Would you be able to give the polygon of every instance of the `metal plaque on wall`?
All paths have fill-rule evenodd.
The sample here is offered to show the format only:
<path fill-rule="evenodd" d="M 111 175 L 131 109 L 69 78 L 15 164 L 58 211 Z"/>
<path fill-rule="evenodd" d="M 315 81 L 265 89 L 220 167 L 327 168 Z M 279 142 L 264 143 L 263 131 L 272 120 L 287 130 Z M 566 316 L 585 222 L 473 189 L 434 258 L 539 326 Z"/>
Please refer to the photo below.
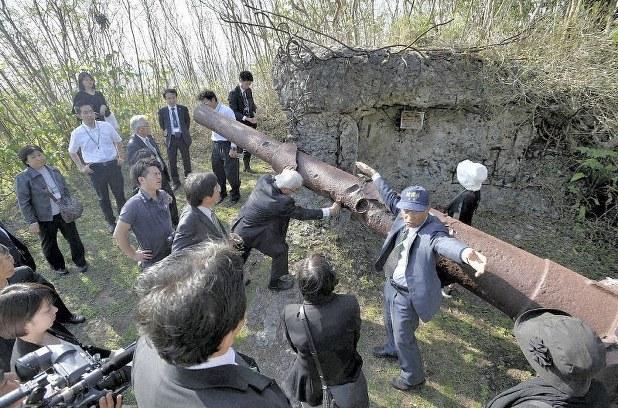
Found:
<path fill-rule="evenodd" d="M 417 111 L 408 111 L 404 110 L 401 114 L 400 128 L 403 129 L 419 130 L 422 129 L 424 121 L 424 116 L 425 112 Z"/>

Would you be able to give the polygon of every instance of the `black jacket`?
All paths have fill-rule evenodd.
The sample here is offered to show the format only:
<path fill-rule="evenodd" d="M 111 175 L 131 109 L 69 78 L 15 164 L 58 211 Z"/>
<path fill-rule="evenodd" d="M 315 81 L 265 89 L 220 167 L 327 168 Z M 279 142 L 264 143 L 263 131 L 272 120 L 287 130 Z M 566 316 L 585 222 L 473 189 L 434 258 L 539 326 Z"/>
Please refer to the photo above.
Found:
<path fill-rule="evenodd" d="M 127 147 L 127 159 L 130 166 L 134 165 L 137 161 L 137 154 L 140 150 L 145 149 L 151 151 L 142 140 L 140 137 L 135 134 L 133 134 L 129 140 Z M 164 160 L 158 145 L 152 136 L 153 135 L 148 135 L 147 138 L 149 142 L 153 145 L 156 151 L 157 158 L 161 160 L 164 172 L 168 174 L 167 166 Z"/>
<path fill-rule="evenodd" d="M 152 408 L 167 408 L 171 407 L 196 408 L 202 407 L 215 408 L 267 408 L 290 407 L 288 400 L 274 380 L 259 373 L 256 368 L 251 368 L 245 359 L 237 353 L 236 361 L 238 365 L 226 365 L 210 368 L 193 370 L 169 364 L 160 357 L 147 338 L 143 337 L 138 340 L 133 362 L 132 383 L 138 406 Z"/>
<path fill-rule="evenodd" d="M 456 196 L 449 204 L 447 208 L 447 214 L 452 217 L 468 225 L 471 225 L 473 216 L 479 204 L 481 196 L 480 191 L 475 191 L 465 190 Z"/>
<path fill-rule="evenodd" d="M 27 266 L 29 267 L 36 272 L 36 265 L 34 260 L 26 245 L 10 232 L 2 222 L 0 222 L 0 243 L 8 248 L 14 260 L 14 267 Z"/>
<path fill-rule="evenodd" d="M 255 248 L 269 256 L 275 256 L 287 250 L 285 241 L 290 218 L 301 220 L 323 219 L 323 213 L 321 209 L 306 209 L 295 205 L 294 199 L 282 193 L 274 184 L 275 178 L 271 175 L 265 175 L 258 180 L 246 203 L 242 207 L 238 217 L 231 230 L 243 238 L 245 248 Z"/>
<path fill-rule="evenodd" d="M 204 241 L 219 241 L 227 239 L 229 229 L 227 225 L 223 224 L 213 212 L 214 218 L 218 225 L 214 224 L 199 208 L 187 205 L 183 210 L 174 236 L 174 240 L 172 246 L 172 252 L 178 251 L 187 247 L 192 246 Z"/>
<path fill-rule="evenodd" d="M 352 295 L 338 295 L 334 294 L 314 304 L 305 302 L 305 310 L 318 356 L 326 381 L 328 385 L 339 385 L 356 381 L 361 371 L 362 365 L 362 359 L 356 349 L 360 334 L 361 324 L 360 309 L 356 297 Z M 318 405 L 322 400 L 321 383 L 310 350 L 304 325 L 299 316 L 300 304 L 289 304 L 285 306 L 283 318 L 285 334 L 289 344 L 297 354 L 296 359 L 287 376 L 282 387 L 288 396 L 313 405 Z"/>
<path fill-rule="evenodd" d="M 187 146 L 191 144 L 190 125 L 190 117 L 188 108 L 182 105 L 176 105 L 176 109 L 179 121 L 182 137 Z M 167 131 L 166 140 L 166 145 L 169 146 L 172 137 L 171 130 L 172 128 L 169 115 L 169 109 L 167 105 L 158 111 L 158 120 L 161 130 Z"/>
<path fill-rule="evenodd" d="M 253 99 L 251 87 L 245 91 L 246 97 L 247 95 L 248 106 L 245 106 L 244 99 L 242 96 L 242 90 L 238 84 L 234 89 L 229 92 L 228 99 L 229 107 L 233 110 L 237 121 L 256 129 L 257 125 L 247 121 L 242 120 L 243 116 L 252 118 L 255 114 L 257 109 Z"/>

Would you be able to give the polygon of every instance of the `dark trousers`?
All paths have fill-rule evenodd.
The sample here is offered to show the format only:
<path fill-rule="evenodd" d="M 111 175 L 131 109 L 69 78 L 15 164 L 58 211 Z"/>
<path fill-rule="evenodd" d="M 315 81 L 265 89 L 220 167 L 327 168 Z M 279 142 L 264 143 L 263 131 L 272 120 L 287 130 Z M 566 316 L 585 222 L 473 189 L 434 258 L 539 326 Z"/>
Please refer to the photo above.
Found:
<path fill-rule="evenodd" d="M 189 144 L 188 146 L 181 135 L 175 135 L 169 138 L 170 142 L 168 147 L 167 145 L 167 150 L 169 161 L 169 168 L 172 181 L 176 184 L 180 184 L 180 180 L 177 166 L 178 156 L 178 151 L 180 150 L 184 171 L 184 175 L 185 177 L 192 172 Z"/>
<path fill-rule="evenodd" d="M 244 150 L 243 157 L 244 170 L 249 170 L 250 168 L 251 153 L 246 150 Z"/>
<path fill-rule="evenodd" d="M 214 142 L 213 145 L 211 159 L 212 169 L 216 176 L 221 189 L 221 196 L 225 197 L 227 194 L 226 179 L 230 186 L 230 195 L 232 199 L 240 198 L 240 185 L 241 185 L 239 173 L 239 160 L 230 157 L 229 153 L 231 146 L 231 142 Z"/>
<path fill-rule="evenodd" d="M 43 252 L 46 259 L 54 270 L 65 269 L 66 267 L 63 256 L 58 246 L 57 236 L 59 230 L 70 246 L 72 261 L 79 267 L 86 265 L 85 252 L 81 239 L 77 230 L 75 222 L 65 223 L 60 214 L 54 216 L 52 221 L 39 221 L 39 235 L 41 242 Z"/>
<path fill-rule="evenodd" d="M 176 198 L 170 183 L 169 177 L 167 175 L 163 175 L 162 180 L 162 189 L 168 193 L 172 197 L 172 201 L 169 205 L 169 207 L 172 223 L 174 227 L 178 225 L 179 220 L 179 216 L 178 211 Z"/>
<path fill-rule="evenodd" d="M 118 214 L 119 214 L 126 200 L 124 194 L 124 183 L 121 169 L 116 160 L 103 163 L 94 163 L 89 166 L 94 171 L 90 174 L 90 178 L 98 198 L 100 207 L 108 224 L 114 224 L 116 220 L 112 211 L 108 187 L 110 188 L 115 198 Z"/>
<path fill-rule="evenodd" d="M 274 251 L 269 251 L 268 253 L 262 252 L 266 255 L 271 257 L 272 261 L 270 275 L 270 279 L 269 286 L 273 286 L 277 285 L 277 281 L 282 277 L 289 274 L 288 265 L 289 246 L 285 243 Z M 252 248 L 246 246 L 242 254 L 244 262 L 246 262 L 250 254 Z"/>

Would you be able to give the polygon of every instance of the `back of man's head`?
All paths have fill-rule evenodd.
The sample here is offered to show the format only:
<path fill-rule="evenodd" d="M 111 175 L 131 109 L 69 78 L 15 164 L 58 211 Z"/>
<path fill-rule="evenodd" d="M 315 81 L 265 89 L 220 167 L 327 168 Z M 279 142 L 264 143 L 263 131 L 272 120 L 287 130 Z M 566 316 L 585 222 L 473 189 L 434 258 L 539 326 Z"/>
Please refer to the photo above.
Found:
<path fill-rule="evenodd" d="M 141 334 L 149 337 L 161 358 L 171 364 L 189 366 L 205 362 L 213 353 L 217 352 L 224 337 L 235 329 L 244 317 L 246 306 L 246 298 L 242 275 L 243 271 L 243 261 L 238 253 L 224 244 L 208 243 L 173 253 L 150 268 L 139 277 L 135 287 L 139 298 L 137 316 L 137 323 Z"/>
<path fill-rule="evenodd" d="M 297 190 L 302 186 L 303 180 L 302 175 L 294 170 L 288 169 L 284 169 L 281 173 L 275 176 L 275 183 L 278 188 L 281 189 Z"/>

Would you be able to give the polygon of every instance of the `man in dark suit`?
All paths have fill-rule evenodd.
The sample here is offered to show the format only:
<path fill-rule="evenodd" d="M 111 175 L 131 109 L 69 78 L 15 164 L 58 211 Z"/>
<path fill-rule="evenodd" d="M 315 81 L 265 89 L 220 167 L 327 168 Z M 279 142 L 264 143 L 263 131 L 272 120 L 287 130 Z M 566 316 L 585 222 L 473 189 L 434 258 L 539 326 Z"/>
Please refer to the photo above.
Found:
<path fill-rule="evenodd" d="M 337 215 L 341 207 L 338 203 L 334 203 L 330 208 L 314 209 L 307 209 L 296 205 L 294 200 L 291 196 L 301 188 L 303 179 L 301 175 L 293 170 L 286 169 L 278 176 L 266 175 L 260 178 L 246 203 L 242 206 L 239 215 L 232 228 L 243 240 L 245 250 L 243 256 L 246 262 L 252 248 L 257 249 L 264 254 L 272 258 L 272 262 L 269 289 L 277 291 L 290 289 L 293 285 L 293 281 L 284 278 L 288 273 L 288 254 L 289 248 L 286 242 L 287 231 L 290 218 L 301 220 L 315 220 Z"/>
<path fill-rule="evenodd" d="M 169 206 L 172 222 L 174 226 L 178 225 L 179 219 L 176 198 L 172 187 L 170 183 L 171 181 L 168 169 L 158 146 L 151 133 L 151 128 L 150 123 L 144 115 L 135 115 L 130 120 L 130 124 L 133 134 L 128 143 L 127 150 L 128 162 L 131 167 L 139 160 L 153 158 L 157 160 L 160 165 L 160 169 L 162 176 L 162 183 L 161 188 L 165 191 L 172 197 L 172 201 Z"/>
<path fill-rule="evenodd" d="M 242 71 L 239 75 L 239 84 L 232 90 L 230 92 L 228 96 L 229 107 L 233 110 L 237 121 L 253 128 L 257 128 L 257 122 L 256 113 L 257 109 L 253 98 L 251 86 L 253 81 L 253 77 L 251 71 Z M 251 153 L 245 150 L 243 156 L 244 172 L 254 173 L 250 167 Z"/>
<path fill-rule="evenodd" d="M 398 359 L 401 373 L 390 382 L 393 387 L 403 391 L 422 386 L 426 382 L 421 354 L 414 334 L 419 325 L 419 319 L 427 322 L 438 312 L 442 298 L 440 281 L 437 275 L 436 266 L 438 255 L 444 256 L 456 262 L 469 264 L 477 270 L 477 276 L 483 273 L 486 260 L 482 255 L 458 240 L 450 236 L 445 226 L 435 217 L 429 213 L 429 194 L 422 186 L 410 186 L 403 190 L 400 195 L 393 191 L 379 173 L 364 163 L 356 162 L 359 172 L 371 177 L 380 195 L 381 201 L 392 214 L 396 216 L 375 265 L 376 271 L 382 271 L 387 278 L 384 285 L 386 344 L 373 349 L 374 357 Z"/>
<path fill-rule="evenodd" d="M 0 245 L 7 247 L 10 253 L 13 258 L 15 267 L 24 266 L 28 266 L 34 271 L 36 271 L 36 265 L 34 260 L 26 245 L 10 232 L 2 222 L 0 222 Z"/>
<path fill-rule="evenodd" d="M 180 150 L 183 164 L 185 178 L 191 171 L 190 146 L 192 141 L 190 133 L 190 116 L 187 107 L 181 105 L 177 105 L 177 90 L 169 88 L 163 92 L 163 96 L 168 105 L 158 110 L 158 119 L 160 128 L 164 131 L 165 139 L 174 191 L 180 187 L 180 180 L 177 165 L 178 150 Z"/>
<path fill-rule="evenodd" d="M 216 215 L 212 209 L 216 205 L 219 200 L 220 194 L 220 187 L 215 173 L 192 173 L 185 181 L 185 192 L 188 205 L 183 210 L 180 221 L 176 230 L 172 247 L 172 253 L 205 241 L 227 241 L 229 237 L 229 227 L 222 222 Z"/>
<path fill-rule="evenodd" d="M 142 337 L 138 341 L 133 361 L 132 381 L 135 396 L 139 407 L 157 408 L 180 407 L 186 408 L 201 407 L 274 408 L 290 406 L 289 402 L 274 380 L 259 373 L 254 360 L 235 351 L 233 347 L 234 339 L 243 326 L 246 302 L 243 280 L 243 262 L 237 252 L 226 245 L 211 242 L 174 253 L 145 271 L 138 279 L 135 289 L 138 295 L 137 324 Z"/>

